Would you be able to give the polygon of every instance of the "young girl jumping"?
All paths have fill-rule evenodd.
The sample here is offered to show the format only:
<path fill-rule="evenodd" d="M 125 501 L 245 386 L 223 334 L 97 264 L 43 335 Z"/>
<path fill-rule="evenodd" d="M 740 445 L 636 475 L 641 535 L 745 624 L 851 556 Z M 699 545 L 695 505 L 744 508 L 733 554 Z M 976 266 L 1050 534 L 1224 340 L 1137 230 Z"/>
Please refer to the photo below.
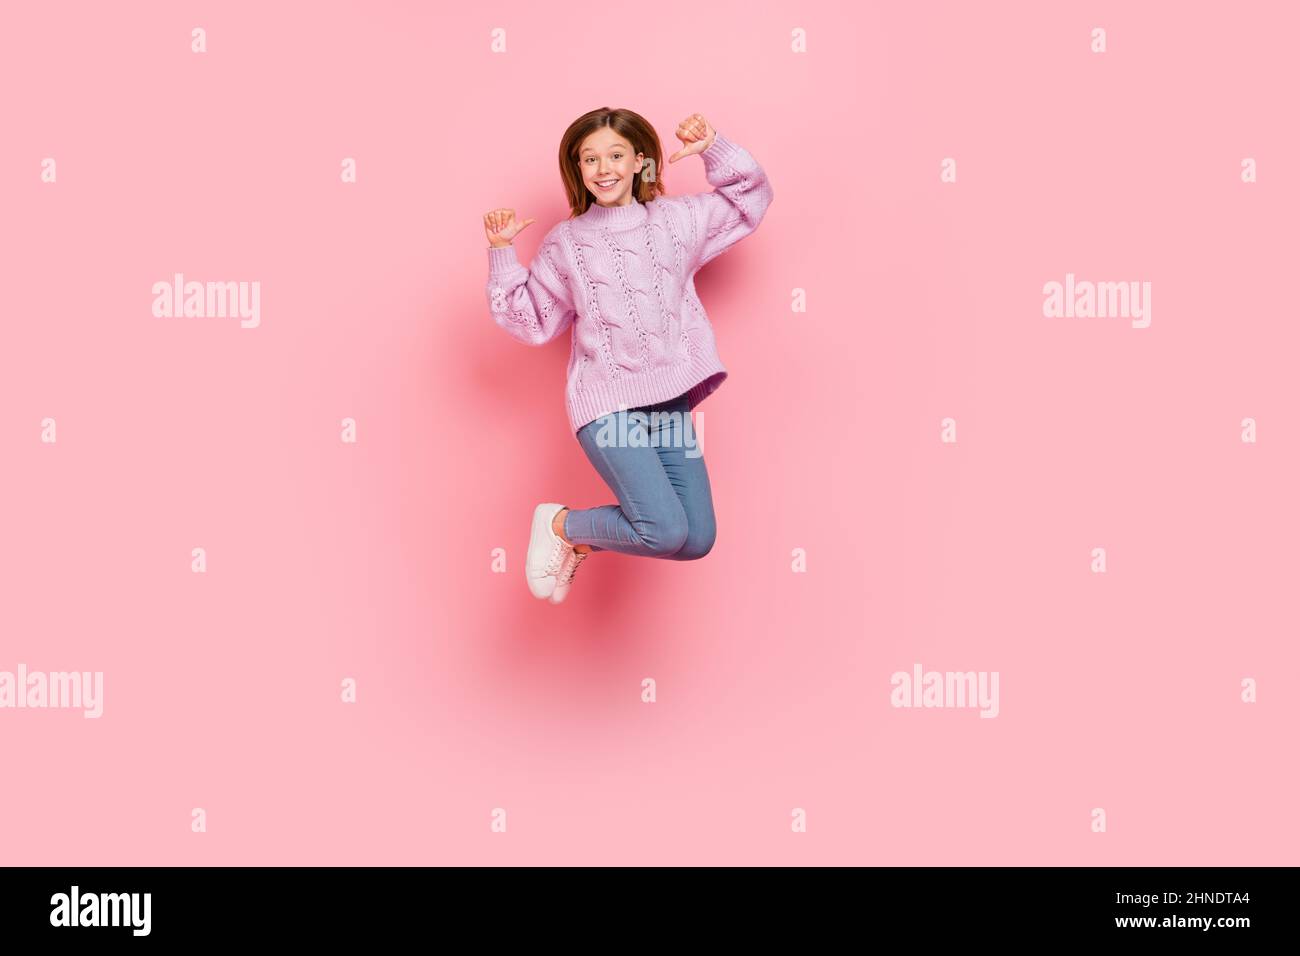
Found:
<path fill-rule="evenodd" d="M 690 114 L 675 130 L 683 145 L 668 162 L 700 153 L 713 192 L 670 197 L 663 194 L 661 145 L 656 131 L 643 117 L 629 110 L 602 108 L 578 117 L 566 130 L 559 149 L 560 172 L 572 213 L 546 234 L 529 269 L 520 264 L 511 241 L 536 219 L 517 220 L 513 209 L 495 209 L 484 216 L 489 261 L 488 300 L 494 322 L 520 342 L 541 346 L 573 327 L 565 393 L 568 420 L 587 456 L 620 503 L 575 511 L 557 503 L 539 503 L 534 512 L 524 572 L 532 595 L 556 604 L 565 599 L 577 568 L 590 552 L 603 550 L 679 560 L 702 558 L 714 543 L 716 525 L 708 476 L 701 453 L 679 437 L 689 430 L 689 414 L 729 375 L 718 357 L 712 328 L 694 288 L 694 275 L 701 267 L 757 228 L 774 196 L 765 172 L 748 152 L 716 131 L 699 113 Z"/>

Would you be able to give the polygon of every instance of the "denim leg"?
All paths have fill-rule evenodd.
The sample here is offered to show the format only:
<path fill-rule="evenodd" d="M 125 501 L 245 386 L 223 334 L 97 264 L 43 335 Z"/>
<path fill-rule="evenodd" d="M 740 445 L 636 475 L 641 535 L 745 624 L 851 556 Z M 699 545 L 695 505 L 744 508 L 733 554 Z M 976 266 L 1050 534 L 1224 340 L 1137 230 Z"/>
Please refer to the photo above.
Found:
<path fill-rule="evenodd" d="M 608 550 L 635 555 L 686 560 L 702 556 L 710 549 L 716 532 L 707 472 L 696 447 L 683 447 L 684 439 L 680 424 L 688 414 L 685 395 L 667 402 L 608 415 L 581 428 L 577 437 L 589 459 L 619 500 L 619 504 L 567 511 L 564 521 L 564 535 L 572 542 L 592 545 L 593 550 Z M 631 411 L 642 411 L 649 420 L 654 411 L 679 412 L 675 417 L 644 421 L 624 417 Z M 601 444 L 601 429 L 606 426 L 613 442 Z M 619 441 L 625 431 L 629 441 Z"/>
<path fill-rule="evenodd" d="M 673 486 L 687 518 L 687 536 L 681 547 L 667 558 L 674 560 L 694 560 L 705 556 L 713 546 L 716 536 L 716 522 L 707 470 L 693 433 L 689 437 L 683 433 L 682 423 L 688 420 L 689 411 L 686 400 L 684 396 L 657 408 L 680 413 L 667 420 L 658 430 L 659 439 L 658 456 L 665 473 Z"/>

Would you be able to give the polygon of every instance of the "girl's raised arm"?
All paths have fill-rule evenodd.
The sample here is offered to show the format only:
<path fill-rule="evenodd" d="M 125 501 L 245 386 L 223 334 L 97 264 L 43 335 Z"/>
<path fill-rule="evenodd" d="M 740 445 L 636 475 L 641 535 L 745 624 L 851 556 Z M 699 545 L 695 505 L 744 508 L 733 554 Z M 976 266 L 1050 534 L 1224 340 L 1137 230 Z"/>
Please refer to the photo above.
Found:
<path fill-rule="evenodd" d="M 695 251 L 694 268 L 698 269 L 757 228 L 773 199 L 773 191 L 766 172 L 748 151 L 713 130 L 713 141 L 700 155 L 704 163 L 708 182 L 715 187 L 714 191 L 683 196 L 694 217 L 695 233 Z"/>
<path fill-rule="evenodd" d="M 514 246 L 509 241 L 534 219 L 515 226 L 512 210 L 497 210 L 484 217 L 490 245 L 488 250 L 489 274 L 486 289 L 490 312 L 496 324 L 517 340 L 535 346 L 547 344 L 565 331 L 575 318 L 573 297 L 556 264 L 563 256 L 557 228 L 545 237 L 529 269 L 518 262 Z M 508 217 L 497 216 L 508 212 Z"/>

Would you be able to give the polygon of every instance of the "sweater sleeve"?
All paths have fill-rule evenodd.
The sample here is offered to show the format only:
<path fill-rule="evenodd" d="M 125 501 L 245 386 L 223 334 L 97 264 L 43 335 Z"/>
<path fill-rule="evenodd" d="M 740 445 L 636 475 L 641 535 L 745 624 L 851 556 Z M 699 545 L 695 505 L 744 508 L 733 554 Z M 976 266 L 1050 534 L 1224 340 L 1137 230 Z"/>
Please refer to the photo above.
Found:
<path fill-rule="evenodd" d="M 516 339 L 526 344 L 540 346 L 552 341 L 569 327 L 575 316 L 573 296 L 567 284 L 560 276 L 554 261 L 561 253 L 561 246 L 549 233 L 540 246 L 530 269 L 519 263 L 513 245 L 488 249 L 489 275 L 486 289 L 490 313 L 496 324 Z"/>
<path fill-rule="evenodd" d="M 750 153 L 715 130 L 714 142 L 700 154 L 705 166 L 707 181 L 716 188 L 712 191 L 688 196 L 688 204 L 692 211 L 694 227 L 695 269 L 701 267 L 757 228 L 773 199 L 771 184 L 764 170 Z"/>

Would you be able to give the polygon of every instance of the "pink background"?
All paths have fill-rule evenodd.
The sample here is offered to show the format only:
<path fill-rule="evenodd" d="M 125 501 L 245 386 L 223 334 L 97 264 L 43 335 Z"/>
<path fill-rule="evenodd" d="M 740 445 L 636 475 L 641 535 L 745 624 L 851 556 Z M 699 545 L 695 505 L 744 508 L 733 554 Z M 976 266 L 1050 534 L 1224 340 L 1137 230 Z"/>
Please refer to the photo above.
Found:
<path fill-rule="evenodd" d="M 0 362 L 0 669 L 104 671 L 104 717 L 63 710 L 0 710 L 0 862 L 20 864 L 448 863 L 1296 864 L 1298 406 L 1295 229 L 1300 194 L 1293 4 L 667 3 L 651 16 L 635 5 L 604 7 L 601 25 L 573 4 L 259 3 L 28 4 L 6 8 L 0 38 L 0 209 L 6 312 Z M 517 241 L 524 262 L 564 209 L 554 152 L 568 122 L 597 105 L 628 106 L 652 120 L 671 154 L 677 120 L 697 110 L 765 165 L 776 197 L 762 227 L 698 277 L 730 378 L 701 408 L 720 537 L 705 560 L 681 563 L 596 554 L 559 607 L 531 598 L 521 576 L 529 518 L 539 500 L 586 507 L 614 500 L 568 431 L 561 398 L 568 341 L 530 350 L 494 327 L 487 309 L 484 211 L 504 205 L 539 219 Z M 919 661 L 928 670 L 999 671 L 1001 714 L 891 708 L 889 675 Z M 198 281 L 261 281 L 262 324 L 151 316 L 152 283 L 179 271 Z M 1044 282 L 1079 279 L 1151 281 L 1153 320 L 1043 318 Z M 665 170 L 670 194 L 708 189 L 698 157 Z M 339 441 L 341 418 L 358 420 L 358 444 Z M 190 53 L 191 27 L 207 29 L 208 53 Z M 207 548 L 208 573 L 190 572 L 191 548 Z M 958 444 L 938 441 L 942 418 L 957 420 Z M 1240 442 L 1243 417 L 1259 421 L 1258 444 Z M 507 54 L 490 53 L 491 28 L 507 29 Z M 1240 702 L 1242 678 L 1258 680 L 1259 703 Z M 1108 53 L 1089 51 L 1092 27 L 1107 29 Z M 339 182 L 343 158 L 357 159 L 359 183 Z M 1092 548 L 1107 548 L 1108 573 L 1090 572 Z M 58 444 L 39 442 L 44 417 L 57 419 Z M 358 680 L 358 703 L 339 702 L 344 677 Z M 1259 182 L 1241 183 L 1242 158 L 1258 160 Z M 807 549 L 808 573 L 791 573 L 791 549 Z M 1091 808 L 1106 808 L 1108 832 L 1090 832 Z M 794 27 L 808 31 L 808 53 L 789 52 Z M 57 185 L 39 181 L 43 158 L 57 160 Z M 942 158 L 957 160 L 958 182 L 940 183 Z M 489 831 L 493 807 L 508 811 L 507 833 Z M 808 833 L 790 832 L 794 807 L 808 811 Z M 208 832 L 191 833 L 191 808 L 207 811 Z M 640 702 L 642 678 L 657 680 L 657 703 Z M 808 312 L 790 311 L 794 288 L 807 290 Z"/>

